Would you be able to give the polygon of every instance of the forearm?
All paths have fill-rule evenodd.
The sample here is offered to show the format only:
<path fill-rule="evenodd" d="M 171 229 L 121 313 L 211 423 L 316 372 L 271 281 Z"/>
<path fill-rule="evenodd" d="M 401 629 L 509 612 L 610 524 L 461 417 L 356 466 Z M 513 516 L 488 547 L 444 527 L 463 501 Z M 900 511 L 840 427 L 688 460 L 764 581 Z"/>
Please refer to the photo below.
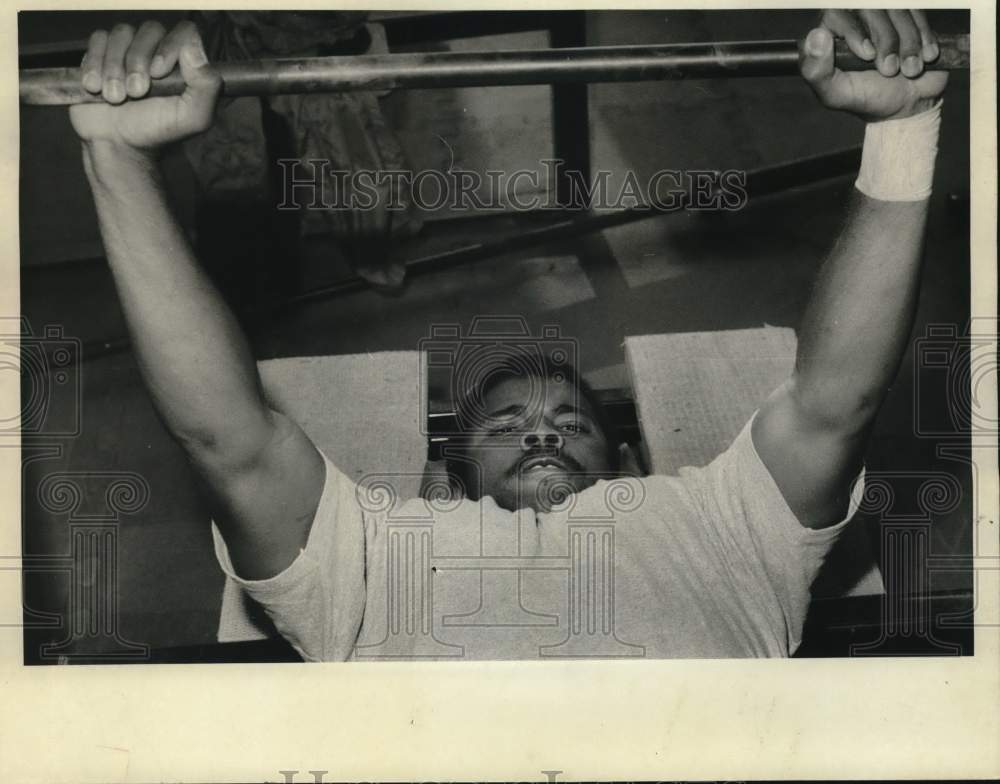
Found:
<path fill-rule="evenodd" d="M 753 422 L 752 436 L 758 453 L 794 514 L 805 527 L 820 528 L 843 519 L 874 417 L 899 367 L 911 328 L 917 299 L 924 233 L 937 149 L 941 97 L 948 75 L 923 70 L 937 55 L 936 38 L 922 12 L 850 11 L 832 8 L 800 44 L 800 71 L 824 106 L 853 113 L 868 122 L 859 173 L 844 230 L 822 268 L 800 327 L 795 370 L 790 380 L 765 401 Z M 835 67 L 834 36 L 844 37 L 855 56 L 876 62 L 877 72 L 844 72 Z"/>
<path fill-rule="evenodd" d="M 256 367 L 247 344 L 231 312 L 195 260 L 186 236 L 170 212 L 156 163 L 142 154 L 103 144 L 84 145 L 84 164 L 94 195 L 102 237 L 141 372 L 155 404 L 171 433 L 192 452 L 221 452 L 235 459 L 252 452 L 266 431 L 270 413 L 262 399 Z"/>
<path fill-rule="evenodd" d="M 795 401 L 811 421 L 842 430 L 860 432 L 869 425 L 898 369 L 911 328 L 917 299 L 928 201 L 881 201 L 854 190 L 846 226 L 822 269 L 799 332 L 799 341 L 793 387 Z"/>
<path fill-rule="evenodd" d="M 845 228 L 821 271 L 801 328 L 795 376 L 791 389 L 807 421 L 850 435 L 866 431 L 896 373 L 911 329 L 919 286 L 924 237 L 937 148 L 940 108 L 930 99 L 922 99 L 923 110 L 904 119 L 867 125 L 862 161 Z"/>

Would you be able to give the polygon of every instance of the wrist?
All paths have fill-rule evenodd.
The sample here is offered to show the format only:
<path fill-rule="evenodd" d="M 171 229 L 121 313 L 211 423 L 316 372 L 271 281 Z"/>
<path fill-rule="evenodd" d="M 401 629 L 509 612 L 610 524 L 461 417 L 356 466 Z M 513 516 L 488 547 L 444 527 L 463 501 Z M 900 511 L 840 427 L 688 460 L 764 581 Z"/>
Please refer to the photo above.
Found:
<path fill-rule="evenodd" d="M 935 99 L 921 112 L 905 117 L 869 123 L 866 127 L 861 166 L 855 185 L 858 190 L 871 198 L 884 201 L 920 201 L 930 198 L 940 127 L 941 99 Z"/>
<path fill-rule="evenodd" d="M 912 103 L 893 116 L 885 119 L 882 121 L 889 121 L 904 120 L 933 110 L 940 105 L 943 101 L 941 97 L 927 98 L 922 97 L 917 99 Z"/>
<path fill-rule="evenodd" d="M 91 140 L 82 142 L 82 151 L 84 168 L 92 186 L 111 186 L 117 181 L 131 179 L 135 177 L 152 177 L 158 174 L 157 156 L 154 152 L 138 149 L 129 145 L 106 140 Z"/>

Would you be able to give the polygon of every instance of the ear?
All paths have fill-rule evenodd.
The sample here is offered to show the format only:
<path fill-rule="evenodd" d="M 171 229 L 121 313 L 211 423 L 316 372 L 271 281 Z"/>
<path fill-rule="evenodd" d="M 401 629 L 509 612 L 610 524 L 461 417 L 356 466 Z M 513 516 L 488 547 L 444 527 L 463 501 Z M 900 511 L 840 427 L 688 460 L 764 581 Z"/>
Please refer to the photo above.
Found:
<path fill-rule="evenodd" d="M 643 469 L 638 455 L 635 449 L 627 443 L 623 443 L 618 446 L 619 462 L 619 473 L 624 476 L 641 477 L 647 475 Z"/>

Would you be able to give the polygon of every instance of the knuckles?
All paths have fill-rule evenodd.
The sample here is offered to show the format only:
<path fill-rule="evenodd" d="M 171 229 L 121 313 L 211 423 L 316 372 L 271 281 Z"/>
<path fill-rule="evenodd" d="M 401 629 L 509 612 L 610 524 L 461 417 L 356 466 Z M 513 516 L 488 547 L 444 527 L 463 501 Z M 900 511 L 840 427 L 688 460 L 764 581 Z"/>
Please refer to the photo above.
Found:
<path fill-rule="evenodd" d="M 820 20 L 820 25 L 829 28 L 838 27 L 847 24 L 857 25 L 860 21 L 856 13 L 854 12 L 841 9 L 828 9 L 822 13 Z"/>
<path fill-rule="evenodd" d="M 198 35 L 198 30 L 197 26 L 192 20 L 184 20 L 176 24 L 174 32 L 179 35 Z"/>
<path fill-rule="evenodd" d="M 157 20 L 147 20 L 140 26 L 140 32 L 156 37 L 161 38 L 166 34 L 166 29 L 164 25 Z"/>
<path fill-rule="evenodd" d="M 878 56 L 883 59 L 893 54 L 903 57 L 920 54 L 925 36 L 933 37 L 933 31 L 922 32 L 915 12 L 906 11 L 899 14 L 881 10 L 867 10 L 827 9 L 820 15 L 820 25 L 838 35 L 847 35 L 848 29 L 854 34 L 870 39 L 874 45 Z"/>
<path fill-rule="evenodd" d="M 115 37 L 119 37 L 130 38 L 134 37 L 135 29 L 131 24 L 125 23 L 118 23 L 112 28 L 111 35 Z"/>
<path fill-rule="evenodd" d="M 877 34 L 876 47 L 884 54 L 894 53 L 898 51 L 900 42 L 900 37 L 895 27 L 891 26 Z"/>

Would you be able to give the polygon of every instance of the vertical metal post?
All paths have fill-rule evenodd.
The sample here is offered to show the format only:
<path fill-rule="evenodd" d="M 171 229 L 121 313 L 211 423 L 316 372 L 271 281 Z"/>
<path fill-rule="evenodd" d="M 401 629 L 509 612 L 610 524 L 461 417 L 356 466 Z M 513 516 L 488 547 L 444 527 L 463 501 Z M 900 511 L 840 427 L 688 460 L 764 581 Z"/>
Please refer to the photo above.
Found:
<path fill-rule="evenodd" d="M 587 209 L 579 191 L 574 195 L 571 173 L 578 172 L 584 183 L 589 184 L 591 179 L 590 162 L 590 137 L 588 83 L 561 84 L 552 84 L 552 117 L 554 158 L 564 161 L 555 183 L 556 202 L 564 208 L 576 210 Z M 553 23 L 549 30 L 550 45 L 554 48 L 574 48 L 586 46 L 586 11 L 573 11 L 555 15 Z"/>

